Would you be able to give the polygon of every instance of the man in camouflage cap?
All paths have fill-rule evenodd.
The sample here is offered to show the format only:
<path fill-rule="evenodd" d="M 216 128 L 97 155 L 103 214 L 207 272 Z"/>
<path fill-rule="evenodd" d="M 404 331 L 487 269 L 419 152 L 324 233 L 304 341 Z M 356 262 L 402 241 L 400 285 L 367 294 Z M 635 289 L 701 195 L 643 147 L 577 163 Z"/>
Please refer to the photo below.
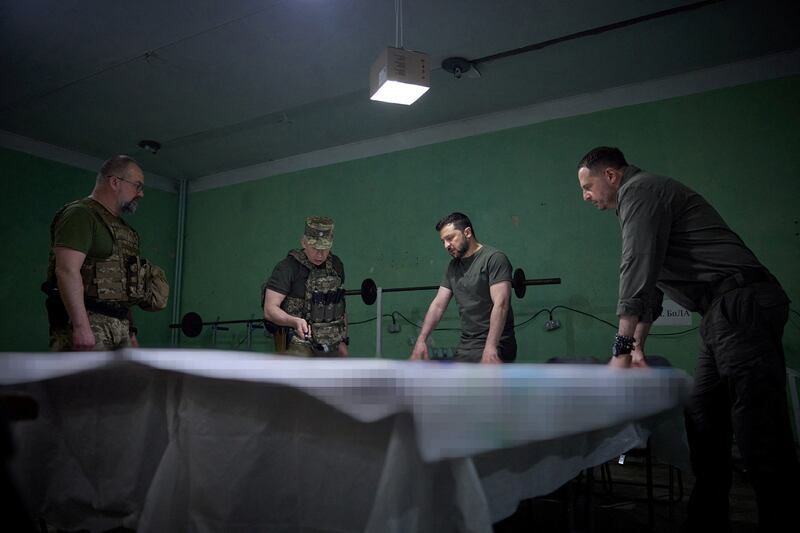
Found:
<path fill-rule="evenodd" d="M 307 218 L 300 249 L 291 250 L 286 257 L 275 266 L 271 275 L 262 287 L 262 300 L 265 320 L 279 327 L 274 334 L 276 338 L 276 351 L 300 356 L 347 356 L 349 340 L 347 333 L 344 287 L 344 268 L 341 260 L 330 251 L 333 244 L 334 221 L 328 217 L 313 216 Z M 283 342 L 282 336 L 288 328 L 288 338 Z"/>
<path fill-rule="evenodd" d="M 126 155 L 116 155 L 104 162 L 97 175 L 94 188 L 90 196 L 63 206 L 56 214 L 51 225 L 51 247 L 47 279 L 41 288 L 48 296 L 46 304 L 50 326 L 50 346 L 52 350 L 108 350 L 138 345 L 131 309 L 135 304 L 148 311 L 162 310 L 167 304 L 168 288 L 163 271 L 140 257 L 139 237 L 136 231 L 121 218 L 122 213 L 133 213 L 144 194 L 144 174 L 136 161 Z"/>
<path fill-rule="evenodd" d="M 333 244 L 333 235 L 334 223 L 331 218 L 314 216 L 306 219 L 304 235 L 309 245 L 316 250 L 330 250 Z"/>

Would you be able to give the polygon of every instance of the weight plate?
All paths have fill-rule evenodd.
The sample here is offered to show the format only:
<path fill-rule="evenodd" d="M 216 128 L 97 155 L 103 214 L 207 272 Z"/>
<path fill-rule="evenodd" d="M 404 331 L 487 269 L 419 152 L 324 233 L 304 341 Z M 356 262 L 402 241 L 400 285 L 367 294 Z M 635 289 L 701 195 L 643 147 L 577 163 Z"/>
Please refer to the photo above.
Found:
<path fill-rule="evenodd" d="M 512 284 L 515 294 L 519 298 L 523 298 L 526 293 L 526 280 L 524 271 L 520 268 L 518 268 L 513 272 Z"/>
<path fill-rule="evenodd" d="M 183 317 L 181 321 L 181 331 L 188 337 L 197 337 L 200 333 L 202 331 L 203 325 L 201 316 L 195 312 L 188 312 Z"/>
<path fill-rule="evenodd" d="M 377 287 L 374 281 L 370 278 L 365 278 L 361 285 L 361 294 L 362 300 L 366 305 L 370 305 L 374 304 L 377 298 Z"/>

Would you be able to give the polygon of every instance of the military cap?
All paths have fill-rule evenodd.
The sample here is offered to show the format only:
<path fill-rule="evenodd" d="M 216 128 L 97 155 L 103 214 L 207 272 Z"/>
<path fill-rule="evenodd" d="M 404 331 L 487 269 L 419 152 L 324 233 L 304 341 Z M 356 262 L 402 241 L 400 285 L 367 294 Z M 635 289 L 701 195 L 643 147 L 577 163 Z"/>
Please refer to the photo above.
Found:
<path fill-rule="evenodd" d="M 332 219 L 327 217 L 312 216 L 307 218 L 305 227 L 304 236 L 309 245 L 317 249 L 328 249 L 332 247 L 333 241 L 333 235 L 334 223 Z"/>

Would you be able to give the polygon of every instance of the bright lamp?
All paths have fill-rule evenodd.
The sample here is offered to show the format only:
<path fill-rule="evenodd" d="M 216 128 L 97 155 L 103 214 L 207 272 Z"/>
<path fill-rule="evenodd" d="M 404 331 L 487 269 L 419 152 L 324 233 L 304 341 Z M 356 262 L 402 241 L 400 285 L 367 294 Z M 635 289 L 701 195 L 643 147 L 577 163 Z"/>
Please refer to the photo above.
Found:
<path fill-rule="evenodd" d="M 410 105 L 426 92 L 430 88 L 428 64 L 429 60 L 428 55 L 424 53 L 411 51 L 400 48 L 388 47 L 378 57 L 370 70 L 370 96 L 372 100 L 406 105 Z"/>

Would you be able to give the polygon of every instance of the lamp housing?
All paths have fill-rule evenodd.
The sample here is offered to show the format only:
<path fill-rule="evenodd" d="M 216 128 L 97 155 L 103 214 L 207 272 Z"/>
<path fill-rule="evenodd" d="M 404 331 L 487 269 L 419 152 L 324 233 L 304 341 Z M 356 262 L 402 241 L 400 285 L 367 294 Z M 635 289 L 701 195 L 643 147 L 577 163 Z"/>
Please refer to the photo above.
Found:
<path fill-rule="evenodd" d="M 407 105 L 411 104 L 424 94 L 430 88 L 429 73 L 429 58 L 427 54 L 388 46 L 379 56 L 373 64 L 370 70 L 370 100 Z"/>

